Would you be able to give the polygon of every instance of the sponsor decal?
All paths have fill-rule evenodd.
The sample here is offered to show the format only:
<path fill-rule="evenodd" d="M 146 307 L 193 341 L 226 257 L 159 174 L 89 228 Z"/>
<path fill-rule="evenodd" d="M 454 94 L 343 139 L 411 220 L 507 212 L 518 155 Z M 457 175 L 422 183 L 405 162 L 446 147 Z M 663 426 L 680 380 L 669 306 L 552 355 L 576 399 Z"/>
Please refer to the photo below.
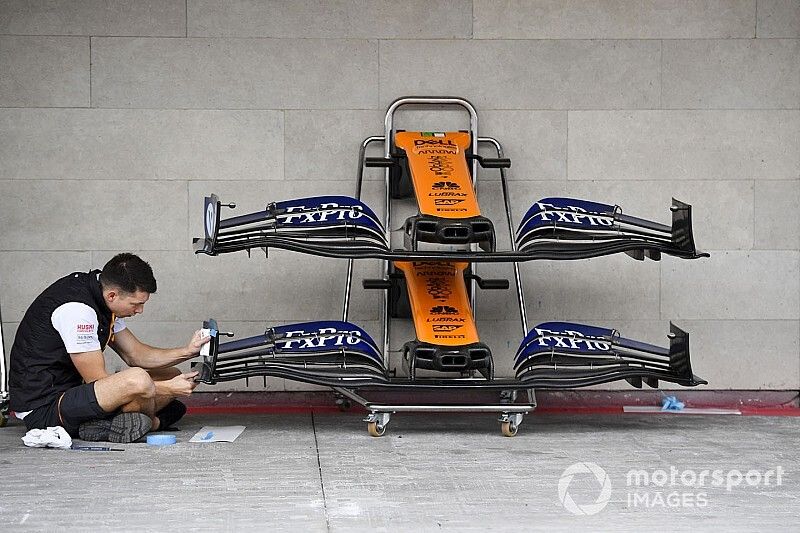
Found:
<path fill-rule="evenodd" d="M 466 339 L 465 335 L 434 335 L 435 340 L 436 339 Z"/>
<path fill-rule="evenodd" d="M 289 224 L 300 224 L 333 221 L 355 220 L 363 216 L 363 214 L 361 206 L 350 206 L 346 205 L 342 206 L 336 203 L 324 203 L 318 206 L 295 206 L 287 208 L 287 213 L 278 215 L 277 219 L 282 223 Z M 305 211 L 308 209 L 313 209 L 313 211 Z"/>
<path fill-rule="evenodd" d="M 535 214 L 533 218 L 538 218 L 544 222 L 561 222 L 586 226 L 613 226 L 614 222 L 613 216 L 602 215 L 589 212 L 585 209 L 577 206 L 556 206 L 552 204 L 537 202 L 536 205 L 541 211 Z"/>
<path fill-rule="evenodd" d="M 433 184 L 432 187 L 433 190 L 459 190 L 461 189 L 460 185 L 454 182 L 448 181 L 440 181 Z"/>
<path fill-rule="evenodd" d="M 415 139 L 414 142 L 413 153 L 420 155 L 434 155 L 439 154 L 443 155 L 450 154 L 459 154 L 459 146 L 450 139 Z"/>
<path fill-rule="evenodd" d="M 449 176 L 455 170 L 449 157 L 445 157 L 440 155 L 431 155 L 428 159 L 428 170 L 436 176 Z"/>
<path fill-rule="evenodd" d="M 536 342 L 541 347 L 567 348 L 568 349 L 590 351 L 607 351 L 611 350 L 611 343 L 601 338 L 588 336 L 578 331 L 554 331 L 541 328 L 535 328 L 538 335 Z"/>
<path fill-rule="evenodd" d="M 436 198 L 433 203 L 438 206 L 449 206 L 456 205 L 463 202 L 465 199 L 456 199 Z"/>
<path fill-rule="evenodd" d="M 451 332 L 462 327 L 462 324 L 434 324 L 431 329 L 435 332 Z"/>
<path fill-rule="evenodd" d="M 443 132 L 420 132 L 420 136 L 423 137 L 437 137 L 444 138 L 447 134 Z"/>
<path fill-rule="evenodd" d="M 316 331 L 295 330 L 286 332 L 287 338 L 279 340 L 275 345 L 280 349 L 285 349 L 289 350 L 294 349 L 311 349 L 331 347 L 340 347 L 346 345 L 357 345 L 362 341 L 360 331 L 343 331 L 332 328 L 322 328 Z M 292 337 L 304 337 L 300 338 L 291 339 Z"/>
<path fill-rule="evenodd" d="M 95 325 L 93 324 L 78 324 L 77 327 L 77 331 L 79 334 L 82 333 L 93 333 L 95 329 Z"/>
<path fill-rule="evenodd" d="M 455 315 L 459 314 L 458 309 L 450 306 L 443 305 L 441 306 L 435 306 L 430 309 L 429 313 L 436 315 Z"/>
<path fill-rule="evenodd" d="M 426 280 L 426 291 L 434 300 L 445 301 L 452 295 L 452 290 L 446 279 L 440 278 L 430 278 Z"/>

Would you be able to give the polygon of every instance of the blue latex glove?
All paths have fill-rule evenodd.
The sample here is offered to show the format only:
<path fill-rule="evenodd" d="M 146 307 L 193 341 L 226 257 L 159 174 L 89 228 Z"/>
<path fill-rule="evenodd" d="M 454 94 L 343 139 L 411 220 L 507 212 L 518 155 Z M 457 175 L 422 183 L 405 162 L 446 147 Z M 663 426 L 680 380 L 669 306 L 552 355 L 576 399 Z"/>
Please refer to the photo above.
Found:
<path fill-rule="evenodd" d="M 676 396 L 667 396 L 663 398 L 662 407 L 661 411 L 680 411 L 684 409 L 685 404 L 677 399 Z"/>

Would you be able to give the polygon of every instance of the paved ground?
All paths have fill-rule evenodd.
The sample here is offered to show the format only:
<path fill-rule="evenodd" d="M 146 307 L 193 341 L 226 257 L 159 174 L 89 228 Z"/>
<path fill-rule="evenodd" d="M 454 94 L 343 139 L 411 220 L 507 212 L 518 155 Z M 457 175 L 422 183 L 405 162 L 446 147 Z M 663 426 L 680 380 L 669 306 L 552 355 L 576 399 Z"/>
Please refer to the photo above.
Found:
<path fill-rule="evenodd" d="M 503 438 L 493 415 L 457 415 L 444 420 L 434 415 L 395 415 L 384 438 L 369 438 L 359 412 L 300 414 L 187 416 L 175 446 L 156 449 L 143 444 L 124 445 L 125 452 L 88 452 L 28 449 L 19 441 L 25 430 L 17 423 L 0 430 L 0 531 L 68 530 L 99 530 L 177 531 L 181 530 L 340 531 L 629 530 L 797 530 L 800 478 L 797 450 L 799 418 L 767 417 L 656 415 L 543 415 L 527 417 L 516 438 Z M 189 444 L 190 436 L 203 425 L 247 425 L 236 443 Z"/>

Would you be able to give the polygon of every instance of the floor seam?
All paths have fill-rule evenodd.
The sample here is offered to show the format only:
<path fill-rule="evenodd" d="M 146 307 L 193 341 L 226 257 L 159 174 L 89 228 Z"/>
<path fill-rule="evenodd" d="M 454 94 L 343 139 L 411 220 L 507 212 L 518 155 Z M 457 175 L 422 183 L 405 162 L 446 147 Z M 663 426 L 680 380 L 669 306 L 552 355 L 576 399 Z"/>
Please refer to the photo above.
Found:
<path fill-rule="evenodd" d="M 330 533 L 330 522 L 328 513 L 326 496 L 325 491 L 320 458 L 319 447 L 315 422 L 314 412 L 312 410 L 311 414 L 312 430 L 314 435 L 314 439 L 317 459 L 320 483 L 323 501 L 323 506 L 326 524 L 326 530 Z"/>

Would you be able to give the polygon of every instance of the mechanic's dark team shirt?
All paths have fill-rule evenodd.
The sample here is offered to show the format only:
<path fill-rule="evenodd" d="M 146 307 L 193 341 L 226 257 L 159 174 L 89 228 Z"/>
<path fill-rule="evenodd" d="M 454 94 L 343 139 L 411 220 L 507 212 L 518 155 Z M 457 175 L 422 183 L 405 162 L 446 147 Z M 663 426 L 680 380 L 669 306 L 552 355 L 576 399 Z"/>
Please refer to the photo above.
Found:
<path fill-rule="evenodd" d="M 99 279 L 99 270 L 86 273 L 73 273 L 55 282 L 36 298 L 27 311 L 18 329 L 11 352 L 9 377 L 11 408 L 21 419 L 33 409 L 50 403 L 58 398 L 64 391 L 82 384 L 83 380 L 73 363 L 70 355 L 104 349 L 110 338 L 113 315 L 105 304 Z M 123 319 L 114 319 L 113 329 L 115 333 L 126 328 Z"/>

